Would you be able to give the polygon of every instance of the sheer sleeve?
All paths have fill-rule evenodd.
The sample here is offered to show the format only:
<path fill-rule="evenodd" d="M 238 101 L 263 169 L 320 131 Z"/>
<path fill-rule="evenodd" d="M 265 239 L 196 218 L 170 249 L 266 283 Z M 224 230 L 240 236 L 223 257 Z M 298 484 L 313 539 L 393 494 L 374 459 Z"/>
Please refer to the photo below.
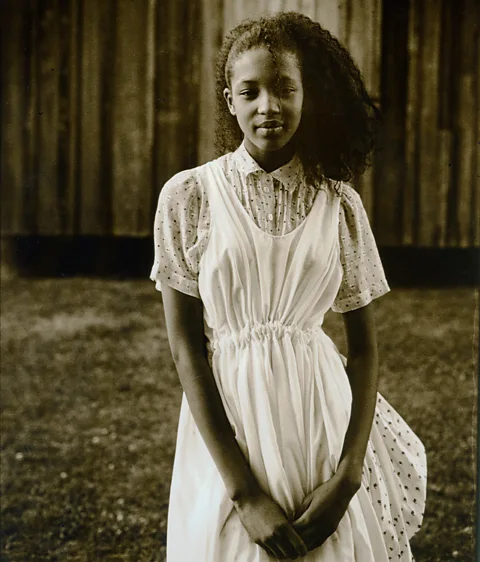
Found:
<path fill-rule="evenodd" d="M 165 184 L 160 193 L 154 223 L 154 263 L 149 278 L 156 283 L 156 289 L 160 291 L 163 283 L 189 295 L 199 298 L 198 283 L 198 222 L 201 199 L 200 187 L 195 174 L 192 170 L 187 170 L 176 175 Z"/>
<path fill-rule="evenodd" d="M 360 197 L 356 191 L 348 185 L 343 185 L 342 200 L 340 207 L 339 225 L 340 247 L 340 258 L 343 272 L 343 276 L 340 288 L 332 307 L 332 311 L 344 313 L 365 306 L 375 299 L 390 291 L 385 275 L 371 227 Z"/>

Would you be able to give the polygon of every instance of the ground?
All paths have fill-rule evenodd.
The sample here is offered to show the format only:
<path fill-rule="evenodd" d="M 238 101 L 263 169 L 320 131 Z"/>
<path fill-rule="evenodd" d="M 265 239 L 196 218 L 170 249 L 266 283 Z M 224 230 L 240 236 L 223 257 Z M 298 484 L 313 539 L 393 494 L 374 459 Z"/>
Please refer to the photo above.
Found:
<path fill-rule="evenodd" d="M 92 561 L 164 562 L 168 495 L 180 398 L 180 389 L 169 350 L 160 295 L 150 282 L 84 279 L 21 279 L 2 282 L 2 326 L 1 349 L 2 381 L 2 499 L 1 562 Z M 428 456 L 428 496 L 424 525 L 412 542 L 417 562 L 474 560 L 474 498 L 477 388 L 475 316 L 478 299 L 472 289 L 396 289 L 376 303 L 381 369 L 380 390 L 425 443 Z M 340 348 L 344 349 L 341 316 L 330 314 L 325 326 Z"/>

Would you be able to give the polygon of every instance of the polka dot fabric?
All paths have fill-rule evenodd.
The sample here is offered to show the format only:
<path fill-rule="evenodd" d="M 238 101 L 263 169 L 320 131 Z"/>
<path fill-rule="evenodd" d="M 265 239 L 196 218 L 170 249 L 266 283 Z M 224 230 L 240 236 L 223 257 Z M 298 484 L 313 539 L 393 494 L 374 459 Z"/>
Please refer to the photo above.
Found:
<path fill-rule="evenodd" d="M 208 200 L 200 167 L 178 173 L 167 182 L 160 193 L 154 226 L 155 260 L 150 276 L 160 291 L 162 282 L 184 293 L 199 298 L 197 282 L 200 262 L 208 241 L 211 221 Z M 317 189 L 305 183 L 301 163 L 297 157 L 272 173 L 266 173 L 250 155 L 242 144 L 238 150 L 223 157 L 221 163 L 224 172 L 242 205 L 259 228 L 274 236 L 287 234 L 296 228 L 305 220 L 313 205 Z M 343 274 L 341 286 L 332 308 L 336 312 L 346 312 L 364 306 L 389 290 L 373 235 L 359 195 L 348 185 L 342 184 L 339 223 L 340 256 Z"/>

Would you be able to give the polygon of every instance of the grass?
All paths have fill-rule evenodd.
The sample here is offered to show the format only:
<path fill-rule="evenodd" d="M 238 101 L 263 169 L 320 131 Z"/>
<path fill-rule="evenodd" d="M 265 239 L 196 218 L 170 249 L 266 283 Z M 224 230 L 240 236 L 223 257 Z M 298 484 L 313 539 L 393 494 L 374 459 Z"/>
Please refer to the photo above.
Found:
<path fill-rule="evenodd" d="M 2 283 L 2 368 L 2 499 L 1 562 L 54 561 L 105 561 L 164 562 L 168 497 L 180 398 L 180 390 L 166 338 L 161 299 L 149 281 L 117 281 L 86 279 L 19 280 Z M 424 442 L 428 452 L 429 474 L 427 509 L 423 526 L 412 542 L 417 562 L 474 560 L 474 492 L 476 425 L 476 387 L 474 319 L 475 299 L 473 289 L 423 290 L 396 290 L 376 303 L 381 363 L 381 391 Z M 344 350 L 341 318 L 333 313 L 327 317 L 326 329 Z"/>

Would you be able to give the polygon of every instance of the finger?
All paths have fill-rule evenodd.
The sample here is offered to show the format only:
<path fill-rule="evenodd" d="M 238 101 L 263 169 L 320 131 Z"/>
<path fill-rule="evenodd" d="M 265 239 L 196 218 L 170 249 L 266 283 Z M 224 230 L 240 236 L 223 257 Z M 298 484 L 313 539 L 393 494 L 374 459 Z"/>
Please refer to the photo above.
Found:
<path fill-rule="evenodd" d="M 310 499 L 308 495 L 304 500 L 302 504 L 295 510 L 293 517 L 294 521 L 297 520 L 307 511 L 311 504 L 311 497 Z"/>
<path fill-rule="evenodd" d="M 310 550 L 317 548 L 323 544 L 335 531 L 335 530 L 327 525 L 320 525 L 315 527 L 307 529 L 303 536 L 305 542 Z"/>
<path fill-rule="evenodd" d="M 279 543 L 278 539 L 273 537 L 264 542 L 264 543 L 271 555 L 280 560 L 284 559 L 289 557 L 287 553 L 283 549 Z"/>
<path fill-rule="evenodd" d="M 307 546 L 302 538 L 298 532 L 290 525 L 286 533 L 286 538 L 296 554 L 301 557 L 305 556 L 308 552 Z"/>
<path fill-rule="evenodd" d="M 310 523 L 311 511 L 312 510 L 308 509 L 304 512 L 303 512 L 301 516 L 296 519 L 293 523 L 295 527 L 304 527 L 308 525 Z"/>

